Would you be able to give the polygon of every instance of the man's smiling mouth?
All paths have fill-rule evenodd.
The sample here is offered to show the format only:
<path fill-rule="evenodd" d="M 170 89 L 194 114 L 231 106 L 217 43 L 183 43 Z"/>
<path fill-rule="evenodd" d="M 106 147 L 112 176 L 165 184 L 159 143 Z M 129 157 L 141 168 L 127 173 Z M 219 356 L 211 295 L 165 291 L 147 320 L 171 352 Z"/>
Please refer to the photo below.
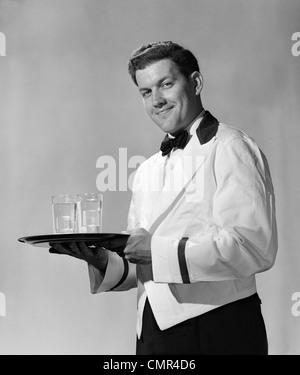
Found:
<path fill-rule="evenodd" d="M 156 115 L 161 116 L 165 116 L 163 115 L 167 114 L 171 111 L 173 107 L 169 107 L 171 108 L 167 108 L 156 112 Z"/>

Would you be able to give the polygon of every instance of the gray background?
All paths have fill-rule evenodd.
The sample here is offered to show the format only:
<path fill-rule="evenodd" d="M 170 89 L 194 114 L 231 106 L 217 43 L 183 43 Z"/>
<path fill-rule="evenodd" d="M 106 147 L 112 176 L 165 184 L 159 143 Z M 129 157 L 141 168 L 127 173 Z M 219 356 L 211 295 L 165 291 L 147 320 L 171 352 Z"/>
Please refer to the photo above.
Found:
<path fill-rule="evenodd" d="M 300 32 L 300 2 L 296 0 L 147 0 L 0 0 L 0 31 L 6 34 L 6 57 L 0 57 L 0 121 L 1 205 L 0 290 L 6 297 L 6 316 L 0 316 L 0 354 L 133 354 L 135 349 L 136 291 L 90 295 L 86 264 L 75 259 L 49 254 L 47 250 L 19 243 L 17 239 L 22 236 L 52 233 L 50 196 L 55 194 L 97 191 L 96 181 L 100 171 L 96 164 L 99 157 L 109 155 L 116 159 L 117 173 L 128 173 L 118 162 L 119 148 L 127 148 L 128 158 L 138 155 L 148 157 L 157 151 L 163 135 L 147 116 L 143 108 L 141 98 L 127 73 L 127 61 L 131 51 L 142 44 L 158 40 L 173 40 L 191 49 L 198 58 L 204 78 L 203 103 L 219 120 L 243 130 L 255 138 L 269 160 L 276 193 L 279 245 L 278 261 L 271 270 L 258 276 L 258 287 L 268 332 L 271 354 L 300 354 L 300 317 L 292 315 L 292 294 L 300 292 L 299 217 L 299 176 L 300 58 L 291 54 L 293 32 Z M 104 191 L 103 232 L 118 232 L 126 229 L 127 212 L 131 195 L 130 189 L 123 191 Z M 131 165 L 128 174 L 134 171 Z"/>

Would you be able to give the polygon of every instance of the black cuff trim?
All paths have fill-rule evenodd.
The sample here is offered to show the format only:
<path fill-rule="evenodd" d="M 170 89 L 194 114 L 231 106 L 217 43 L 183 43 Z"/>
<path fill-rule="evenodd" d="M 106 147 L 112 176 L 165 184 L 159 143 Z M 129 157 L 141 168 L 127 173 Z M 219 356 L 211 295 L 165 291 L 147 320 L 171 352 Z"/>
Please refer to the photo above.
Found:
<path fill-rule="evenodd" d="M 128 275 L 129 269 L 128 261 L 124 258 L 122 258 L 124 263 L 124 270 L 123 275 L 119 282 L 112 288 L 108 291 L 112 291 L 119 287 L 123 282 L 124 282 Z"/>
<path fill-rule="evenodd" d="M 184 237 L 179 241 L 178 248 L 178 257 L 179 265 L 183 283 L 190 283 L 190 279 L 189 277 L 187 265 L 185 255 L 185 248 L 188 237 Z"/>

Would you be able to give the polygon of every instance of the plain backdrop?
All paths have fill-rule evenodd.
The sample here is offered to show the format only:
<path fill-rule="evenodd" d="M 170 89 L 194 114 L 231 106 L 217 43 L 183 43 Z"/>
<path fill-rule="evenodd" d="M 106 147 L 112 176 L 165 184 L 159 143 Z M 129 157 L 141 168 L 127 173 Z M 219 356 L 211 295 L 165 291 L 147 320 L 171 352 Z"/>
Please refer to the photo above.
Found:
<path fill-rule="evenodd" d="M 135 354 L 136 291 L 91 295 L 86 264 L 73 258 L 48 253 L 47 249 L 35 247 L 18 242 L 18 237 L 52 233 L 51 196 L 62 193 L 77 193 L 98 191 L 97 178 L 104 168 L 97 168 L 97 161 L 104 156 L 116 161 L 116 188 L 104 192 L 103 232 L 118 232 L 126 229 L 127 213 L 131 196 L 131 190 L 119 188 L 120 177 L 134 172 L 136 165 L 128 162 L 137 156 L 148 157 L 158 150 L 163 135 L 147 116 L 140 97 L 127 72 L 127 60 L 132 51 L 142 44 L 159 40 L 173 40 L 191 49 L 198 58 L 204 79 L 203 103 L 220 121 L 239 128 L 253 137 L 268 158 L 275 188 L 279 239 L 279 250 L 275 267 L 256 277 L 268 333 L 270 354 L 300 354 L 300 309 L 294 299 L 300 291 L 299 213 L 300 207 L 299 183 L 300 139 L 300 56 L 294 56 L 292 35 L 300 30 L 300 0 L 18 0 L 0 0 L 0 31 L 6 36 L 6 56 L 0 56 L 0 125 L 1 199 L 0 292 L 5 298 L 5 316 L 0 316 L 0 354 Z"/>

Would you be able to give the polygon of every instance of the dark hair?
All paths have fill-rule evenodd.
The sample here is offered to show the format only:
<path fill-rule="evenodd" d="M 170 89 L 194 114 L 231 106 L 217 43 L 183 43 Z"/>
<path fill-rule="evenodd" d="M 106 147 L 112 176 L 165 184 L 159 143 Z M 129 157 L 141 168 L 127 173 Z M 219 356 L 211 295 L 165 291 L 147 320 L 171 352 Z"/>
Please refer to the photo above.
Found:
<path fill-rule="evenodd" d="M 198 62 L 194 55 L 187 49 L 171 41 L 165 41 L 161 42 L 156 42 L 149 44 L 143 45 L 137 49 L 133 51 L 129 59 L 128 66 L 128 71 L 133 81 L 137 86 L 136 75 L 136 70 L 143 69 L 149 65 L 163 59 L 168 59 L 175 63 L 178 67 L 181 73 L 188 78 L 193 71 L 199 71 L 199 67 Z"/>

